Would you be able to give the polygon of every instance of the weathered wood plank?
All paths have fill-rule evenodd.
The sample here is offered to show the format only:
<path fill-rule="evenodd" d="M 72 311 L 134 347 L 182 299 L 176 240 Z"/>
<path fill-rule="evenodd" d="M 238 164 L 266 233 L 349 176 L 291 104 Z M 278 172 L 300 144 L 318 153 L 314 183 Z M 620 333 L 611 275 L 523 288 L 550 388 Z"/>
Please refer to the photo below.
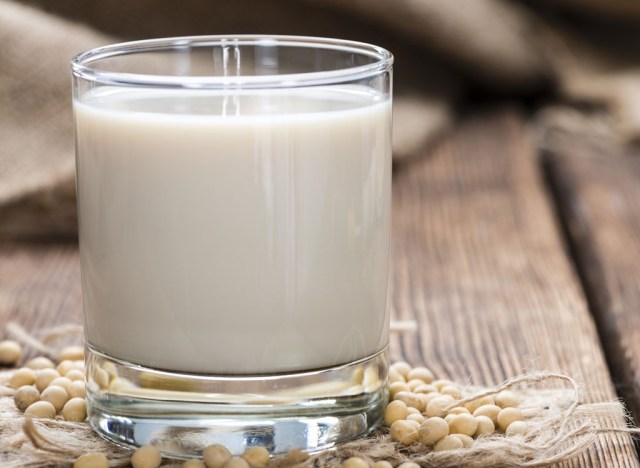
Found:
<path fill-rule="evenodd" d="M 640 160 L 636 157 L 597 156 L 585 154 L 576 148 L 569 154 L 548 155 L 548 170 L 566 225 L 568 235 L 600 333 L 602 341 L 619 394 L 624 397 L 636 421 L 640 421 Z"/>
<path fill-rule="evenodd" d="M 398 319 L 418 319 L 420 325 L 418 334 L 394 337 L 391 347 L 395 359 L 406 357 L 412 364 L 425 363 L 439 375 L 480 384 L 492 384 L 527 370 L 544 369 L 565 371 L 582 379 L 589 391 L 588 400 L 608 400 L 615 396 L 596 331 L 577 278 L 565 253 L 543 184 L 536 157 L 526 140 L 521 121 L 515 112 L 502 112 L 492 115 L 484 114 L 468 120 L 456 134 L 432 153 L 396 171 L 394 182 L 394 233 L 393 310 Z M 602 436 L 595 447 L 566 466 L 637 466 L 638 462 L 630 438 L 623 436 Z"/>
<path fill-rule="evenodd" d="M 70 243 L 61 244 L 33 243 L 7 243 L 0 243 L 0 331 L 9 320 L 16 321 L 29 330 L 33 330 L 63 323 L 82 323 L 82 317 L 79 264 L 77 246 Z"/>

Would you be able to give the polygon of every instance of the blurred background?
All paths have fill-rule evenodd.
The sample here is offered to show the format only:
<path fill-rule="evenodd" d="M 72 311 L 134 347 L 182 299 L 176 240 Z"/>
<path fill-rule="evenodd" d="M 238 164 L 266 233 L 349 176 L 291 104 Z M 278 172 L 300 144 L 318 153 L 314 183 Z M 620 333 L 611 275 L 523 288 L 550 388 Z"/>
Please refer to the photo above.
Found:
<path fill-rule="evenodd" d="M 560 151 L 577 146 L 590 153 L 633 153 L 640 139 L 640 3 L 636 0 L 239 0 L 183 0 L 179 2 L 104 0 L 81 2 L 70 0 L 0 0 L 0 238 L 59 239 L 76 237 L 73 138 L 71 115 L 69 61 L 77 52 L 118 41 L 182 35 L 261 33 L 326 36 L 371 42 L 389 49 L 395 54 L 394 157 L 396 164 L 421 156 L 444 135 L 454 129 L 461 116 L 475 108 L 505 102 L 515 103 L 527 114 L 534 143 L 542 151 Z"/>

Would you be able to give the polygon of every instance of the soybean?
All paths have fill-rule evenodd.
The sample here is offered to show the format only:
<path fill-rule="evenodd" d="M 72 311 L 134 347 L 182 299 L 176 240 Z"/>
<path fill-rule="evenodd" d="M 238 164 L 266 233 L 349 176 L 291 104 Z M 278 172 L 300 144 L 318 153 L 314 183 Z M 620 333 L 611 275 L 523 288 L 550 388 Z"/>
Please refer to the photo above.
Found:
<path fill-rule="evenodd" d="M 87 409 L 86 400 L 83 398 L 72 398 L 66 402 L 62 410 L 63 417 L 66 421 L 81 422 L 85 421 L 87 417 Z"/>
<path fill-rule="evenodd" d="M 14 341 L 10 340 L 4 340 L 0 342 L 0 365 L 7 366 L 13 366 L 19 361 L 22 356 L 22 348 L 20 344 Z"/>
<path fill-rule="evenodd" d="M 407 446 L 417 441 L 418 437 L 418 430 L 416 426 L 413 421 L 399 420 L 393 423 L 390 428 L 390 434 L 392 438 L 401 444 Z"/>
<path fill-rule="evenodd" d="M 403 401 L 399 400 L 395 400 L 390 402 L 385 409 L 384 418 L 385 424 L 390 427 L 395 421 L 402 420 L 406 419 L 408 415 L 408 410 L 407 406 Z"/>
<path fill-rule="evenodd" d="M 36 379 L 36 375 L 34 371 L 30 368 L 25 367 L 17 370 L 12 374 L 9 380 L 9 385 L 14 388 L 18 388 L 26 385 L 30 385 L 34 384 Z"/>
<path fill-rule="evenodd" d="M 55 418 L 56 413 L 56 409 L 50 402 L 44 401 L 38 401 L 31 404 L 25 411 L 25 416 L 30 416 L 36 419 L 51 419 Z"/>
<path fill-rule="evenodd" d="M 55 385 L 51 385 L 46 388 L 42 391 L 40 399 L 43 401 L 47 401 L 52 404 L 55 408 L 57 413 L 61 411 L 69 399 L 69 396 L 66 390 L 62 387 Z"/>
<path fill-rule="evenodd" d="M 25 366 L 34 370 L 40 370 L 49 368 L 51 369 L 56 368 L 54 364 L 49 358 L 42 356 L 31 359 L 25 365 Z"/>
<path fill-rule="evenodd" d="M 448 435 L 443 438 L 435 444 L 434 448 L 434 452 L 453 450 L 460 449 L 464 447 L 464 445 L 461 439 L 453 435 Z"/>
<path fill-rule="evenodd" d="M 225 463 L 231 459 L 232 455 L 228 449 L 222 445 L 218 444 L 210 445 L 203 450 L 203 458 L 205 463 L 208 468 L 222 468 Z"/>
<path fill-rule="evenodd" d="M 268 465 L 270 456 L 269 451 L 265 447 L 255 446 L 257 447 L 252 447 L 246 450 L 241 456 L 244 459 L 254 468 L 264 468 Z"/>
<path fill-rule="evenodd" d="M 449 427 L 447 423 L 443 418 L 437 417 L 430 417 L 422 423 L 418 432 L 418 439 L 424 444 L 435 444 L 436 442 L 449 434 Z"/>
<path fill-rule="evenodd" d="M 522 413 L 518 408 L 512 407 L 508 407 L 501 410 L 497 417 L 498 427 L 505 433 L 510 424 L 516 421 L 521 421 L 524 419 Z"/>
<path fill-rule="evenodd" d="M 109 464 L 108 460 L 106 456 L 100 453 L 89 453 L 78 457 L 74 463 L 73 468 L 108 468 Z"/>
<path fill-rule="evenodd" d="M 135 451 L 131 458 L 131 465 L 135 468 L 156 468 L 160 466 L 162 459 L 161 453 L 155 446 L 149 445 L 145 445 L 135 450 Z"/>
<path fill-rule="evenodd" d="M 18 410 L 24 411 L 32 404 L 40 400 L 40 394 L 36 388 L 30 385 L 26 385 L 18 388 L 14 395 L 14 402 Z"/>
<path fill-rule="evenodd" d="M 359 457 L 351 457 L 343 462 L 341 466 L 343 468 L 369 468 L 369 464 L 363 459 Z"/>

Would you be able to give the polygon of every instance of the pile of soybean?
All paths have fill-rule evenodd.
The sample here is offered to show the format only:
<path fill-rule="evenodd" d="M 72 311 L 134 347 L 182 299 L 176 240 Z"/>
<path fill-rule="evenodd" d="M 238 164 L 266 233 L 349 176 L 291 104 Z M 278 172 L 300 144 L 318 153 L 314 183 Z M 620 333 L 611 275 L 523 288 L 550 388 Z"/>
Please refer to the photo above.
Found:
<path fill-rule="evenodd" d="M 443 379 L 436 380 L 432 372 L 424 367 L 411 367 L 407 362 L 398 362 L 391 365 L 389 376 L 389 389 L 390 401 L 385 409 L 384 420 L 392 439 L 404 446 L 422 444 L 435 452 L 459 449 L 471 446 L 476 438 L 499 430 L 507 435 L 526 434 L 528 427 L 520 410 L 518 396 L 510 391 L 504 391 L 494 396 L 486 396 L 462 405 L 454 404 L 463 397 L 461 388 L 452 381 Z M 12 373 L 8 383 L 13 389 L 16 408 L 34 419 L 60 417 L 67 421 L 82 422 L 87 418 L 86 395 L 86 383 L 83 347 L 71 346 L 61 350 L 55 362 L 44 356 L 33 358 Z M 266 468 L 270 461 L 269 451 L 264 447 L 251 447 L 237 458 L 225 447 L 217 443 L 204 448 L 200 458 L 189 460 L 182 463 L 183 468 Z M 156 447 L 149 445 L 138 448 L 133 454 L 130 462 L 134 468 L 156 468 L 162 464 L 162 455 Z M 22 358 L 22 349 L 19 343 L 10 340 L 0 341 L 0 365 L 15 366 Z M 78 457 L 73 468 L 108 468 L 109 459 L 102 453 L 89 453 Z M 352 457 L 342 462 L 342 468 L 393 468 L 389 461 L 379 461 L 369 464 L 364 458 Z M 309 454 L 294 450 L 289 456 L 299 464 L 309 459 Z M 404 461 L 397 468 L 419 468 L 418 464 Z"/>
<path fill-rule="evenodd" d="M 519 407 L 519 400 L 516 394 L 510 391 L 504 391 L 494 396 L 485 396 L 460 406 L 453 404 L 462 398 L 461 387 L 448 379 L 435 380 L 433 374 L 429 369 L 422 367 L 413 368 L 405 362 L 398 362 L 391 365 L 389 379 L 390 402 L 385 409 L 385 422 L 393 439 L 401 444 L 408 446 L 418 442 L 432 448 L 435 452 L 459 449 L 471 446 L 475 438 L 493 433 L 498 429 L 508 436 L 526 433 L 529 428 Z"/>

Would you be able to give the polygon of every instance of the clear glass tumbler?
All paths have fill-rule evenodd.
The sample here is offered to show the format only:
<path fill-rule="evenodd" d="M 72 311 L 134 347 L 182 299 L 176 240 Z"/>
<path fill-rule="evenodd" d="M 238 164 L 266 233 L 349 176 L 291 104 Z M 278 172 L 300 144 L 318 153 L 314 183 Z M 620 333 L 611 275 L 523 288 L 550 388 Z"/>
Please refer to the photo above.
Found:
<path fill-rule="evenodd" d="M 380 422 L 386 397 L 391 163 L 391 54 L 380 47 L 342 40 L 280 36 L 203 36 L 140 41 L 108 46 L 82 53 L 72 60 L 80 250 L 87 347 L 89 421 L 99 434 L 127 447 L 153 443 L 168 455 L 191 458 L 211 443 L 222 443 L 236 454 L 258 444 L 277 454 L 293 449 L 318 450 L 366 433 Z"/>

